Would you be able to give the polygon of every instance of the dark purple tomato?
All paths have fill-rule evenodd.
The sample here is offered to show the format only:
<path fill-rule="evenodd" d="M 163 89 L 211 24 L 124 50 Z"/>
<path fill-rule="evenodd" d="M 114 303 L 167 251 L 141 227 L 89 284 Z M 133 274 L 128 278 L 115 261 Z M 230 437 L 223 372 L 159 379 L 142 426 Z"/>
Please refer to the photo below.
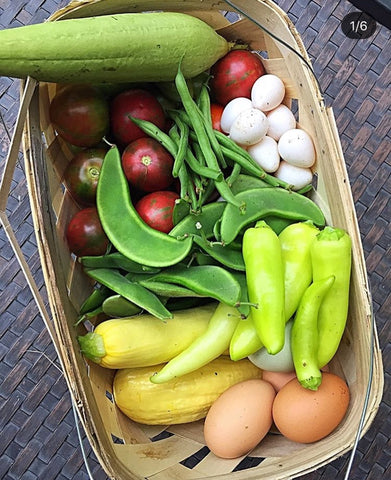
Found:
<path fill-rule="evenodd" d="M 101 168 L 105 155 L 107 151 L 105 149 L 91 148 L 80 151 L 76 154 L 66 168 L 64 175 L 64 182 L 67 189 L 77 203 L 83 206 L 93 206 L 96 202 L 96 191 Z"/>
<path fill-rule="evenodd" d="M 120 145 L 125 146 L 139 138 L 148 136 L 132 121 L 130 117 L 149 121 L 153 123 L 161 129 L 164 129 L 166 122 L 164 111 L 161 105 L 155 96 L 146 90 L 140 89 L 129 89 L 119 94 L 112 100 L 110 110 L 110 116 L 111 132 L 114 138 Z"/>
<path fill-rule="evenodd" d="M 100 91 L 89 85 L 69 85 L 60 90 L 55 96 L 50 104 L 49 113 L 50 119 L 59 136 L 71 144 L 80 147 L 92 147 L 99 143 L 109 130 L 109 106 L 107 101 Z"/>
<path fill-rule="evenodd" d="M 250 98 L 251 94 L 251 89 L 256 79 L 264 74 L 265 70 L 259 56 L 247 50 L 232 50 L 213 65 L 211 69 L 211 77 L 210 81 L 211 95 L 214 101 L 224 106 L 232 99 L 238 97 L 243 97 Z"/>
<path fill-rule="evenodd" d="M 136 203 L 135 208 L 142 219 L 151 227 L 164 233 L 169 233 L 173 227 L 173 211 L 176 200 L 180 198 L 177 193 L 170 191 L 158 191 L 147 194 Z"/>
<path fill-rule="evenodd" d="M 95 207 L 87 207 L 77 212 L 72 218 L 67 226 L 66 237 L 69 248 L 76 256 L 97 255 L 102 255 L 106 252 L 109 245 L 109 241 L 104 231 L 99 218 L 97 210 Z"/>
<path fill-rule="evenodd" d="M 122 156 L 122 164 L 125 175 L 132 186 L 144 192 L 150 192 L 167 189 L 172 183 L 174 179 L 172 175 L 172 171 L 174 160 L 170 153 L 156 140 L 148 137 L 144 137 L 131 142 L 124 150 Z"/>

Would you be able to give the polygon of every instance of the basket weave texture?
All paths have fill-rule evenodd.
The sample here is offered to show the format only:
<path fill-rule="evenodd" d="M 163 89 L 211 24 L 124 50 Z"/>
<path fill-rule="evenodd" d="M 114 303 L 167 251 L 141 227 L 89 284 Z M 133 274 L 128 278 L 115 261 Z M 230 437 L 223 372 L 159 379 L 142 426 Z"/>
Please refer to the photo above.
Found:
<path fill-rule="evenodd" d="M 380 120 L 390 107 L 381 92 L 387 84 L 385 56 L 380 49 L 390 37 L 381 27 L 365 51 L 346 43 L 342 33 L 338 33 L 337 24 L 350 7 L 346 2 L 328 2 L 328 7 L 321 7 L 315 2 L 278 2 L 291 16 L 299 30 L 303 29 L 303 41 L 314 63 L 315 70 L 326 93 L 326 103 L 333 103 L 349 173 L 369 270 L 380 338 L 386 348 L 389 344 L 383 329 L 390 303 L 387 285 L 387 258 L 389 216 L 386 211 L 389 192 L 386 187 L 389 176 L 387 157 L 389 150 L 389 132 Z M 13 326 L 1 336 L 5 361 L 2 367 L 4 381 L 1 392 L 6 401 L 3 408 L 4 430 L 7 439 L 2 466 L 5 478 L 19 478 L 25 474 L 30 478 L 86 478 L 77 444 L 68 395 L 63 380 L 55 367 L 46 358 L 36 354 L 34 350 L 42 351 L 50 358 L 55 358 L 52 346 L 36 312 L 35 307 L 7 244 L 2 236 L 1 252 L 2 284 L 9 285 L 1 290 L 1 298 L 5 300 L 0 311 L 7 323 Z M 354 478 L 377 478 L 386 477 L 389 460 L 381 446 L 389 436 L 387 418 L 389 403 L 385 397 L 374 425 L 360 443 L 358 463 L 353 471 Z M 30 265 L 40 287 L 44 288 L 31 221 L 28 215 L 28 205 L 21 173 L 18 169 L 9 209 L 13 211 L 12 220 L 17 226 L 18 238 L 30 260 Z M 304 478 L 333 478 L 346 467 L 346 455 L 331 464 L 305 476 Z M 8 108 L 7 127 L 12 130 L 12 103 L 18 101 L 13 81 L 5 84 L 2 98 Z M 91 453 L 90 460 L 95 468 L 94 478 L 106 478 Z M 23 447 L 20 455 L 16 446 Z M 303 24 L 312 24 L 307 30 Z M 9 460 L 16 461 L 11 468 Z M 321 34 L 317 41 L 315 32 Z M 53 5 L 53 11 L 61 5 Z M 301 14 L 304 5 L 306 15 Z"/>

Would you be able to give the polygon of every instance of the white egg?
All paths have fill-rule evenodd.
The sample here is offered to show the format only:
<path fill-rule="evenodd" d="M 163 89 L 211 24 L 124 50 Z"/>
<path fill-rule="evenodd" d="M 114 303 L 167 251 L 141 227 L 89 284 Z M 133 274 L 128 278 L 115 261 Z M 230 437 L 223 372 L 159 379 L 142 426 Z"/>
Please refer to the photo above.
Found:
<path fill-rule="evenodd" d="M 268 127 L 268 122 L 265 114 L 256 108 L 250 108 L 240 113 L 235 119 L 231 127 L 229 134 L 231 139 L 240 145 L 247 146 L 252 145 L 260 141 L 266 134 Z"/>
<path fill-rule="evenodd" d="M 276 140 L 266 135 L 261 141 L 255 144 L 250 146 L 247 150 L 250 155 L 266 172 L 271 173 L 276 171 L 279 165 L 280 161 L 280 156 L 278 152 L 278 148 Z"/>
<path fill-rule="evenodd" d="M 224 108 L 220 121 L 221 128 L 225 133 L 229 133 L 233 122 L 238 115 L 243 111 L 248 109 L 252 107 L 252 103 L 249 98 L 241 97 L 237 97 L 228 102 Z"/>
<path fill-rule="evenodd" d="M 281 79 L 277 76 L 272 74 L 267 74 L 258 78 L 254 83 L 251 92 L 251 99 L 254 107 L 266 112 L 274 109 L 281 103 L 285 95 L 285 86 Z"/>
<path fill-rule="evenodd" d="M 282 159 L 278 168 L 274 175 L 278 178 L 293 186 L 292 189 L 294 190 L 298 190 L 308 185 L 312 182 L 313 174 L 310 168 L 298 167 L 287 162 Z"/>
<path fill-rule="evenodd" d="M 295 166 L 309 168 L 315 163 L 315 147 L 309 134 L 300 128 L 295 128 L 285 132 L 278 141 L 278 147 L 279 153 L 282 159 Z"/>
<path fill-rule="evenodd" d="M 287 131 L 296 127 L 296 120 L 291 110 L 284 104 L 280 104 L 279 106 L 267 113 L 267 116 L 269 124 L 267 135 L 278 141 L 283 134 Z"/>
<path fill-rule="evenodd" d="M 293 324 L 292 320 L 287 322 L 285 329 L 285 341 L 282 350 L 276 354 L 269 354 L 264 346 L 262 348 L 248 357 L 250 361 L 260 368 L 264 370 L 275 372 L 291 372 L 295 370 L 294 366 L 291 348 L 291 332 Z"/>

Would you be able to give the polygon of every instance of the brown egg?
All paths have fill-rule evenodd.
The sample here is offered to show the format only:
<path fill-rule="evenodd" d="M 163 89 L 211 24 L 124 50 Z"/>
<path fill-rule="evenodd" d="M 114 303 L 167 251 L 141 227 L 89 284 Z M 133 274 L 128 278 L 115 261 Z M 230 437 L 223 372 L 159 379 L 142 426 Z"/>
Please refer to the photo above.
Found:
<path fill-rule="evenodd" d="M 262 379 L 271 383 L 274 388 L 277 392 L 287 383 L 294 378 L 296 378 L 296 376 L 295 372 L 273 372 L 265 370 L 262 373 Z"/>
<path fill-rule="evenodd" d="M 253 379 L 238 383 L 221 394 L 211 407 L 206 417 L 204 425 L 204 435 L 206 444 L 215 455 L 224 458 L 236 458 L 246 454 L 256 446 L 266 435 L 272 424 L 272 405 L 276 394 L 271 384 L 260 379 Z"/>
<path fill-rule="evenodd" d="M 278 393 L 273 404 L 273 417 L 275 425 L 284 436 L 293 441 L 303 443 L 312 443 L 325 437 L 337 427 L 345 416 L 349 403 L 350 396 L 349 389 L 344 380 L 332 373 L 323 373 L 322 382 L 317 391 L 312 391 L 301 386 L 297 379 L 293 379 L 284 386 Z"/>

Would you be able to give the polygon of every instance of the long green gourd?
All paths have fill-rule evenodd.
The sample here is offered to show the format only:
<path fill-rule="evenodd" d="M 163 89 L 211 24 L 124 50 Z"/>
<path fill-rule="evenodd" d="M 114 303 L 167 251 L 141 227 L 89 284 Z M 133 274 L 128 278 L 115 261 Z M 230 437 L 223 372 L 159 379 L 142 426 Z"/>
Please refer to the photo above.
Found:
<path fill-rule="evenodd" d="M 84 82 L 96 83 L 102 82 L 173 81 L 181 60 L 181 67 L 185 76 L 191 78 L 206 70 L 229 51 L 232 45 L 215 32 L 213 28 L 201 20 L 190 15 L 172 12 L 152 12 L 150 13 L 129 13 L 63 20 L 13 28 L 0 31 L 0 75 L 20 78 L 24 78 L 29 75 L 39 81 L 79 83 Z"/>

